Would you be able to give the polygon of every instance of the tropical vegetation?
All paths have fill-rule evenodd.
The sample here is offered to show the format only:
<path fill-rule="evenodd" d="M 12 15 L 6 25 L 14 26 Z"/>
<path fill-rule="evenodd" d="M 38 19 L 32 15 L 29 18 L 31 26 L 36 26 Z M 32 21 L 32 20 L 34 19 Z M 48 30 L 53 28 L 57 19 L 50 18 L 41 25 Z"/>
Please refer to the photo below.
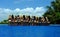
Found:
<path fill-rule="evenodd" d="M 47 10 L 45 14 L 42 16 L 47 16 L 52 24 L 60 24 L 60 0 L 54 0 L 56 1 L 52 1 L 50 6 L 47 6 Z"/>

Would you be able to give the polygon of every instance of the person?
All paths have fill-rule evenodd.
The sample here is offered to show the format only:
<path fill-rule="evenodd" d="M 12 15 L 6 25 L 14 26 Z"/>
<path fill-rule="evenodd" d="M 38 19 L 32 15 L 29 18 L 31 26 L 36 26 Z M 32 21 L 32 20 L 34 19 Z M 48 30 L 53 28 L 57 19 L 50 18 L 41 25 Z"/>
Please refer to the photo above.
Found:
<path fill-rule="evenodd" d="M 25 15 L 23 15 L 23 20 L 25 20 Z"/>
<path fill-rule="evenodd" d="M 43 23 L 45 22 L 45 18 L 43 16 L 41 19 L 42 24 Z"/>
<path fill-rule="evenodd" d="M 50 22 L 46 16 L 46 22 L 49 23 L 50 23 Z"/>
<path fill-rule="evenodd" d="M 10 23 L 12 18 L 10 14 L 8 20 Z"/>

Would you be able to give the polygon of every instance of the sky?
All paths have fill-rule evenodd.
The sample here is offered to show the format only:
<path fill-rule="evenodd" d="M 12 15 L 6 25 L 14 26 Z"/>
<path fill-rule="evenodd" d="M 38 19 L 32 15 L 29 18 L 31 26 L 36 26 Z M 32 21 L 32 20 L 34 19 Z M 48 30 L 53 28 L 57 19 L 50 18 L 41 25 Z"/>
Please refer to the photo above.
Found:
<path fill-rule="evenodd" d="M 46 10 L 46 6 L 50 6 L 52 0 L 0 0 L 0 21 L 1 21 L 8 18 L 8 16 L 12 14 L 17 15 L 24 15 L 37 16 L 41 16 L 45 13 L 47 9 Z"/>

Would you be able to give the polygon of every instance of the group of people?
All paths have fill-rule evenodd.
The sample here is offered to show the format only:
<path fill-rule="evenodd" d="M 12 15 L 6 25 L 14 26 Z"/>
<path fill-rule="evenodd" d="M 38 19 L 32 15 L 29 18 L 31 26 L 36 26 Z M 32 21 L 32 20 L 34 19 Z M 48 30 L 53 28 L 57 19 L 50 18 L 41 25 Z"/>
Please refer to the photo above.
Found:
<path fill-rule="evenodd" d="M 47 17 L 42 17 L 30 16 L 24 16 L 26 15 L 21 16 L 17 15 L 18 16 L 10 15 L 9 16 L 8 21 L 11 23 L 50 23 Z"/>

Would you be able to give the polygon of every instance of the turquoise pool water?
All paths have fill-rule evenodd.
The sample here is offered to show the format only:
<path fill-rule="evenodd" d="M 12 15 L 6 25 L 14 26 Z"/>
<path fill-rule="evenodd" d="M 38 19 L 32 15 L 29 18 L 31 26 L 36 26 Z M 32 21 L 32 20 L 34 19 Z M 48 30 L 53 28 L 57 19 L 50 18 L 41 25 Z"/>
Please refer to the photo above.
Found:
<path fill-rule="evenodd" d="M 60 26 L 7 26 L 7 24 L 3 25 L 5 24 L 0 24 L 0 37 L 60 37 Z"/>

